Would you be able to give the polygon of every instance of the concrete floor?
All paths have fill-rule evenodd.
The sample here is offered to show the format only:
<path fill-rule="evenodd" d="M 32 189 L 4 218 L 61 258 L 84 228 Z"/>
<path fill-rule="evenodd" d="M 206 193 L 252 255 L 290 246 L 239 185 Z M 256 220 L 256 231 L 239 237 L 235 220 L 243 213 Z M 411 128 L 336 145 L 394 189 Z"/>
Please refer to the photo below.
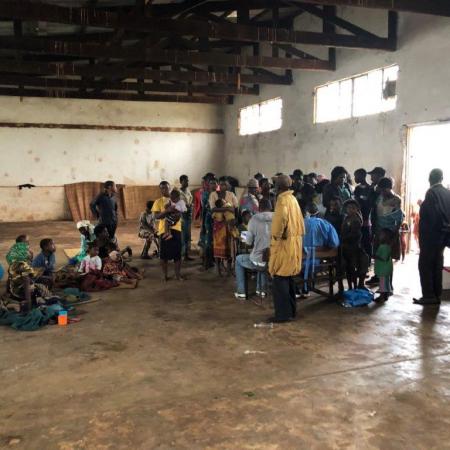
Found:
<path fill-rule="evenodd" d="M 0 416 L 0 448 L 47 449 L 359 449 L 450 449 L 450 365 L 449 304 L 425 310 L 411 303 L 410 296 L 417 288 L 417 275 L 413 265 L 399 265 L 396 274 L 396 287 L 399 293 L 383 306 L 361 309 L 348 309 L 326 302 L 302 305 L 298 321 L 269 330 L 252 328 L 254 323 L 268 316 L 271 310 L 237 302 L 233 297 L 233 280 L 219 280 L 214 274 L 198 273 L 196 262 L 185 271 L 190 278 L 184 283 L 161 284 L 157 261 L 146 262 L 147 276 L 138 289 L 103 293 L 101 302 L 83 306 L 83 322 L 65 327 L 50 326 L 35 333 L 21 333 L 5 327 L 1 328 L 0 367 L 2 385 Z M 44 236 L 51 235 L 59 246 L 58 258 L 62 262 L 61 247 L 77 245 L 77 234 L 72 223 L 34 223 L 30 224 L 0 224 L 0 253 L 3 257 L 13 238 L 21 232 L 29 232 L 35 245 Z M 119 228 L 119 240 L 139 251 L 135 223 Z"/>

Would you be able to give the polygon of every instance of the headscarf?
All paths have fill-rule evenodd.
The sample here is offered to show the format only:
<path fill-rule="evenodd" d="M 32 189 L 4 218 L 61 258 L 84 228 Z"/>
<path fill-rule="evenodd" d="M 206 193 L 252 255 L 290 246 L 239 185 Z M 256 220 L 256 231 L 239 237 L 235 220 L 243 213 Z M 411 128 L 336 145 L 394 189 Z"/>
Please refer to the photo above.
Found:
<path fill-rule="evenodd" d="M 91 225 L 89 220 L 80 220 L 82 221 L 77 222 L 77 229 L 84 228 L 90 228 Z"/>
<path fill-rule="evenodd" d="M 18 242 L 13 245 L 6 256 L 6 259 L 9 265 L 13 264 L 15 262 L 25 262 L 29 260 L 29 244 L 24 242 Z"/>

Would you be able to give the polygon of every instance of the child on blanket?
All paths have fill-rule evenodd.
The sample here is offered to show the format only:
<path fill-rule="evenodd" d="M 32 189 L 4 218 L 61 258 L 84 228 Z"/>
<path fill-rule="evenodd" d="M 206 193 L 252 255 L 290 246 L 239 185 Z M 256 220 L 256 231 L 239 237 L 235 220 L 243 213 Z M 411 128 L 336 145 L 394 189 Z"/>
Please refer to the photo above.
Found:
<path fill-rule="evenodd" d="M 46 285 L 47 287 L 52 288 L 54 284 L 55 279 L 56 261 L 55 255 L 56 247 L 53 240 L 49 238 L 40 240 L 40 244 L 41 252 L 33 259 L 32 266 L 35 269 L 42 271 L 41 275 L 38 277 L 37 281 L 41 283 Z"/>
<path fill-rule="evenodd" d="M 56 250 L 56 247 L 53 240 L 49 238 L 40 240 L 40 244 L 41 252 L 33 259 L 32 266 L 34 268 L 38 268 L 43 269 L 43 276 L 52 277 L 55 270 L 56 262 L 55 254 Z"/>
<path fill-rule="evenodd" d="M 100 272 L 102 269 L 102 261 L 99 255 L 99 250 L 98 246 L 96 242 L 88 243 L 88 255 L 84 257 L 80 264 L 79 272 L 87 274 L 91 272 Z"/>
<path fill-rule="evenodd" d="M 102 272 L 102 261 L 99 255 L 99 249 L 96 243 L 92 243 L 88 244 L 88 254 L 82 261 L 78 270 L 84 274 L 80 286 L 80 290 L 87 292 L 94 292 L 109 289 L 118 286 L 118 282 L 109 280 L 105 278 Z"/>

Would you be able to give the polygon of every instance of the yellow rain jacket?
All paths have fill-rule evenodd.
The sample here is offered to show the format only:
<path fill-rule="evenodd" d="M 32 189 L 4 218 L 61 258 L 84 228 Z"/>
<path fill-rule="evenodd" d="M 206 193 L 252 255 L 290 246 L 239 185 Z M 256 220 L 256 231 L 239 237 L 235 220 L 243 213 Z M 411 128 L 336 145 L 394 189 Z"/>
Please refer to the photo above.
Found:
<path fill-rule="evenodd" d="M 292 194 L 294 192 L 289 190 L 282 193 L 278 196 L 272 222 L 272 233 L 270 252 L 269 267 L 269 271 L 271 275 L 281 276 L 286 277 L 298 275 L 301 269 L 302 255 L 302 242 L 305 231 L 303 217 L 297 200 Z"/>

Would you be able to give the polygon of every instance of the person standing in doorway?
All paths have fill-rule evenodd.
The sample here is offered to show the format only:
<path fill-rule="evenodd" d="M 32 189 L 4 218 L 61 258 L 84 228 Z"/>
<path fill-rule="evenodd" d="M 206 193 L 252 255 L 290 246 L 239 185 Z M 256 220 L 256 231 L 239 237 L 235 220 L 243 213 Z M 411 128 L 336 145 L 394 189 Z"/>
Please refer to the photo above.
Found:
<path fill-rule="evenodd" d="M 118 222 L 118 213 L 117 215 L 118 207 L 116 197 L 117 189 L 114 181 L 109 180 L 104 183 L 104 189 L 90 204 L 90 208 L 94 216 L 98 219 L 98 223 L 106 226 L 110 238 L 114 240 Z"/>
<path fill-rule="evenodd" d="M 296 298 L 295 285 L 293 277 L 300 274 L 302 258 L 302 240 L 305 233 L 303 217 L 298 203 L 291 190 L 292 180 L 288 175 L 279 175 L 276 180 L 276 188 L 278 193 L 277 202 L 272 223 L 269 265 L 269 272 L 273 278 L 273 294 L 275 317 L 268 319 L 268 322 L 281 323 L 293 320 L 296 315 Z"/>
<path fill-rule="evenodd" d="M 419 233 L 419 245 L 420 249 L 419 262 L 419 268 L 422 293 L 422 298 L 418 299 L 414 299 L 414 303 L 425 306 L 440 304 L 442 291 L 442 277 L 444 258 L 444 251 L 446 246 L 450 246 L 450 191 L 443 186 L 443 171 L 440 169 L 435 169 L 431 171 L 429 178 L 430 187 L 422 204 L 420 210 Z"/>
<path fill-rule="evenodd" d="M 182 175 L 179 180 L 181 185 L 180 192 L 180 198 L 185 202 L 186 208 L 186 212 L 182 214 L 182 254 L 184 257 L 185 261 L 193 261 L 189 254 L 191 247 L 191 235 L 192 219 L 193 197 L 190 191 L 189 186 L 189 179 L 187 175 Z"/>
<path fill-rule="evenodd" d="M 159 185 L 162 197 L 154 202 L 152 211 L 158 221 L 158 235 L 160 238 L 160 257 L 163 274 L 163 280 L 168 282 L 168 262 L 173 260 L 175 265 L 175 275 L 177 280 L 181 280 L 185 279 L 181 275 L 181 257 L 182 253 L 181 220 L 181 215 L 175 207 L 170 205 L 170 184 L 166 181 L 162 181 Z M 170 227 L 172 239 L 161 239 L 165 233 L 166 223 L 166 217 L 169 216 L 178 216 L 179 219 Z"/>

